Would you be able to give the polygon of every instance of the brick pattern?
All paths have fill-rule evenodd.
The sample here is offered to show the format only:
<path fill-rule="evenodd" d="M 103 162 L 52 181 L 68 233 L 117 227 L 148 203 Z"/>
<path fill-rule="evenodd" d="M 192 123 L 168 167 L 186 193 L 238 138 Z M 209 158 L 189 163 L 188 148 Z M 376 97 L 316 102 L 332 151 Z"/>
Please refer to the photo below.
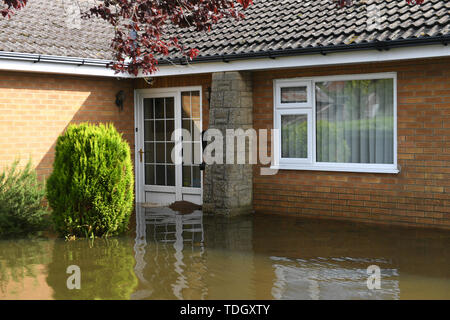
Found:
<path fill-rule="evenodd" d="M 325 172 L 284 170 L 273 176 L 260 176 L 259 166 L 254 168 L 254 207 L 256 211 L 364 221 L 374 223 L 400 224 L 431 227 L 450 228 L 450 58 L 440 59 L 420 60 L 347 66 L 295 69 L 258 72 L 253 73 L 254 99 L 254 129 L 271 129 L 273 125 L 273 79 L 284 78 L 382 72 L 398 72 L 398 162 L 401 167 L 400 174 L 376 174 Z"/>
<path fill-rule="evenodd" d="M 54 148 L 58 137 L 70 123 L 91 122 L 112 122 L 119 131 L 129 143 L 134 153 L 134 124 L 133 81 L 104 78 L 5 72 L 0 72 L 0 168 L 10 165 L 13 160 L 18 157 L 22 160 L 22 164 L 31 157 L 39 175 L 46 177 L 51 173 L 54 156 Z M 126 98 L 123 111 L 119 112 L 118 108 L 115 104 L 115 94 L 121 90 L 125 90 Z"/>

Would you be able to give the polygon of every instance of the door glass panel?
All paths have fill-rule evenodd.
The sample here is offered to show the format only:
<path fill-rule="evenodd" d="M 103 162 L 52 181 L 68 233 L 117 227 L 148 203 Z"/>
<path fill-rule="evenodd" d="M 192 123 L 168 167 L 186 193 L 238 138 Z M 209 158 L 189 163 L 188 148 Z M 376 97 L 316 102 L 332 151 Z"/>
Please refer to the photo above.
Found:
<path fill-rule="evenodd" d="M 201 141 L 201 126 L 200 119 L 195 119 L 197 120 L 192 120 L 192 132 L 193 140 L 196 141 Z"/>
<path fill-rule="evenodd" d="M 167 186 L 175 186 L 175 165 L 168 165 L 166 166 L 167 174 Z"/>
<path fill-rule="evenodd" d="M 192 143 L 192 152 L 193 164 L 201 164 L 202 160 L 201 147 L 200 142 L 196 142 Z"/>
<path fill-rule="evenodd" d="M 165 121 L 163 120 L 156 120 L 155 123 L 155 141 L 165 141 L 165 124 L 164 126 Z"/>
<path fill-rule="evenodd" d="M 155 184 L 154 173 L 155 168 L 154 165 L 145 165 L 145 184 L 148 185 L 153 185 Z"/>
<path fill-rule="evenodd" d="M 191 126 L 191 121 L 189 120 L 183 120 L 182 123 L 182 128 L 188 131 L 189 133 L 190 135 L 191 133 L 191 129 L 190 124 Z"/>
<path fill-rule="evenodd" d="M 156 162 L 159 163 L 165 163 L 165 143 L 156 143 Z"/>
<path fill-rule="evenodd" d="M 190 100 L 191 102 L 191 92 L 182 92 L 181 95 L 181 104 L 182 118 L 190 118 L 191 113 L 190 109 L 191 105 Z"/>
<path fill-rule="evenodd" d="M 152 99 L 146 98 L 148 99 L 144 99 L 144 119 L 153 119 L 154 117 L 153 107 L 154 99 Z"/>
<path fill-rule="evenodd" d="M 154 120 L 145 120 L 144 123 L 144 140 L 147 141 L 154 141 Z"/>
<path fill-rule="evenodd" d="M 165 101 L 165 108 L 166 112 L 165 117 L 167 119 L 171 119 L 175 118 L 174 113 L 174 99 L 173 97 L 171 98 L 166 98 Z"/>
<path fill-rule="evenodd" d="M 166 166 L 164 165 L 156 165 L 156 185 L 160 185 L 162 186 L 166 185 L 166 178 L 165 180 L 166 174 Z"/>
<path fill-rule="evenodd" d="M 183 174 L 183 187 L 190 187 L 192 186 L 191 179 L 191 166 L 183 166 L 183 170 L 182 168 Z"/>
<path fill-rule="evenodd" d="M 172 159 L 172 152 L 174 149 L 175 144 L 173 143 L 166 143 L 166 163 L 174 163 L 174 159 Z"/>
<path fill-rule="evenodd" d="M 190 135 L 190 139 L 183 139 L 183 162 L 182 179 L 184 187 L 193 187 L 197 188 L 201 187 L 200 177 L 201 177 L 200 171 L 198 166 L 202 161 L 200 145 L 201 137 L 200 93 L 199 91 L 190 91 L 188 92 L 182 92 L 182 106 L 181 104 L 182 112 L 182 128 L 187 130 Z"/>
<path fill-rule="evenodd" d="M 155 156 L 154 143 L 147 143 L 146 141 L 145 146 L 145 163 L 155 163 Z"/>
<path fill-rule="evenodd" d="M 164 112 L 164 98 L 156 98 L 155 101 L 155 118 L 159 119 L 163 119 L 165 117 Z"/>
<path fill-rule="evenodd" d="M 171 153 L 175 144 L 169 140 L 175 128 L 175 122 L 174 97 L 162 98 L 144 99 L 144 141 L 145 185 L 175 186 L 175 166 L 171 158 Z"/>
<path fill-rule="evenodd" d="M 200 118 L 200 92 L 198 91 L 192 91 L 191 94 L 191 117 L 194 118 Z"/>
<path fill-rule="evenodd" d="M 172 139 L 172 135 L 174 131 L 174 127 L 175 123 L 173 119 L 169 119 L 171 120 L 166 120 L 166 140 L 164 141 L 173 141 Z"/>
<path fill-rule="evenodd" d="M 175 121 L 175 100 L 173 97 L 144 99 L 144 151 L 145 185 L 172 186 L 176 186 L 176 176 L 177 168 L 172 157 L 172 153 L 175 146 L 175 142 L 171 141 L 172 135 L 176 127 L 180 125 L 190 133 L 191 137 L 185 137 L 182 144 L 183 149 L 183 153 L 188 159 L 183 159 L 183 164 L 181 167 L 182 178 L 180 182 L 181 186 L 192 188 L 201 188 L 201 172 L 199 166 L 202 160 L 201 153 L 201 120 L 200 91 L 187 91 L 181 93 L 181 114 L 182 118 Z"/>
<path fill-rule="evenodd" d="M 193 163 L 192 144 L 191 142 L 184 142 L 182 143 L 183 149 L 183 164 L 188 165 L 194 164 Z"/>
<path fill-rule="evenodd" d="M 201 186 L 201 179 L 200 168 L 197 166 L 193 166 L 193 187 L 198 188 L 202 187 Z"/>

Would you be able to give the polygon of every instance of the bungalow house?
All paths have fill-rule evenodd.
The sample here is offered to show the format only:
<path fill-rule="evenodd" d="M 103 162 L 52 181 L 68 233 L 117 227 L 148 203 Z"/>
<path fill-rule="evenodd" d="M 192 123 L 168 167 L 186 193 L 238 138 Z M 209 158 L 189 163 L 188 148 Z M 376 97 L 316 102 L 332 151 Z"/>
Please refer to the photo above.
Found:
<path fill-rule="evenodd" d="M 200 49 L 199 57 L 188 63 L 176 54 L 161 60 L 158 72 L 150 76 L 118 74 L 106 67 L 111 58 L 111 28 L 100 20 L 79 20 L 71 0 L 29 0 L 29 4 L 9 20 L 0 19 L 0 167 L 10 164 L 17 156 L 32 157 L 39 175 L 48 176 L 51 171 L 56 139 L 71 122 L 112 122 L 130 144 L 134 157 L 137 202 L 156 202 L 166 204 L 179 200 L 201 203 L 205 212 L 233 215 L 252 211 L 381 223 L 450 228 L 450 46 L 450 1 L 427 0 L 421 5 L 408 5 L 406 1 L 364 0 L 342 9 L 330 0 L 305 1 L 295 0 L 255 0 L 242 21 L 223 20 L 209 33 L 181 32 L 181 39 L 187 46 Z M 255 129 L 258 133 L 267 131 L 265 140 L 258 134 L 260 145 L 267 146 L 272 159 L 271 163 L 241 164 L 207 164 L 204 171 L 198 163 L 180 163 L 172 159 L 171 152 L 182 136 L 170 139 L 172 132 L 182 127 L 195 134 L 183 142 L 183 150 L 201 150 L 201 131 L 216 128 L 225 135 L 225 129 Z"/>

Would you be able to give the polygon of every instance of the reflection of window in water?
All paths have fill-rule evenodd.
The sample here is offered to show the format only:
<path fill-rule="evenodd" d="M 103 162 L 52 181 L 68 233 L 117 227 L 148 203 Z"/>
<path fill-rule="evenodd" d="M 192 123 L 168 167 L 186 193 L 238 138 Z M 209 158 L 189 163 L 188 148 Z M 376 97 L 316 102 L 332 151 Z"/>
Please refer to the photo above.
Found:
<path fill-rule="evenodd" d="M 272 293 L 273 299 L 310 299 L 314 300 L 323 299 L 399 299 L 400 293 L 397 268 L 382 268 L 381 289 L 375 290 L 371 290 L 367 288 L 367 266 L 381 262 L 367 259 L 335 258 L 328 259 L 292 260 L 286 258 L 272 257 L 275 277 Z"/>

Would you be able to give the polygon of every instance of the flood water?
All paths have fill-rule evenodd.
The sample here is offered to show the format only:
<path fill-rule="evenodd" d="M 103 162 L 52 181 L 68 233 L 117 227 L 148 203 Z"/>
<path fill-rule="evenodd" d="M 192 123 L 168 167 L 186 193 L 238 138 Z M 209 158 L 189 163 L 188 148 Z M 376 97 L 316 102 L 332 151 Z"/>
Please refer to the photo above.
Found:
<path fill-rule="evenodd" d="M 345 222 L 318 220 L 280 216 L 256 215 L 229 219 L 202 216 L 200 211 L 182 215 L 167 208 L 138 208 L 136 215 L 136 230 L 122 238 L 68 241 L 57 239 L 22 240 L 0 240 L 0 299 L 450 299 L 450 232 L 446 231 L 363 225 Z M 81 289 L 68 290 L 67 285 L 67 268 L 72 265 L 79 266 L 81 274 Z M 367 289 L 367 267 L 377 265 L 381 271 L 380 289 Z"/>

